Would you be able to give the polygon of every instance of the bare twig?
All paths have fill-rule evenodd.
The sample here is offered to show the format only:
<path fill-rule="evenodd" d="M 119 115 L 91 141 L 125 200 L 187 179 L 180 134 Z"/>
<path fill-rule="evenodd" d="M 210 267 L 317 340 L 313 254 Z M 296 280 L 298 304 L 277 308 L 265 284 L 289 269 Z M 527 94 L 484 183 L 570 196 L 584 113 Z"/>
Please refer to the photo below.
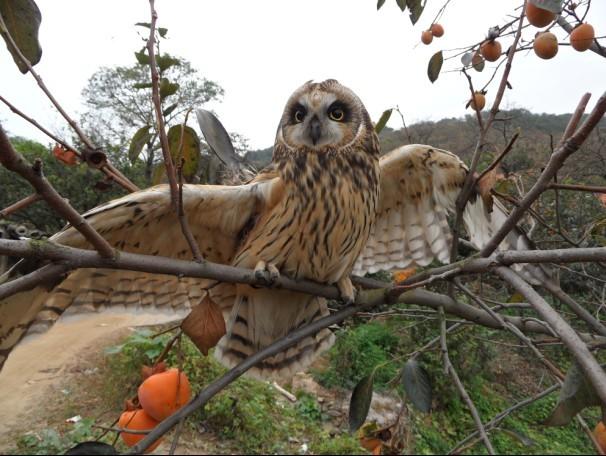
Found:
<path fill-rule="evenodd" d="M 504 267 L 500 267 L 495 270 L 497 274 L 509 283 L 528 300 L 535 310 L 549 325 L 562 340 L 574 357 L 579 363 L 582 369 L 594 387 L 598 395 L 604 404 L 606 404 L 606 374 L 586 345 L 572 327 L 529 285 L 511 269 Z"/>
<path fill-rule="evenodd" d="M 154 5 L 154 0 L 149 0 L 151 13 L 150 33 L 147 43 L 147 48 L 150 59 L 150 64 L 152 87 L 152 98 L 156 119 L 157 127 L 169 185 L 172 205 L 178 216 L 182 232 L 192 252 L 195 261 L 199 262 L 203 261 L 202 254 L 189 226 L 186 215 L 183 210 L 182 201 L 182 185 L 178 186 L 177 181 L 177 176 L 170 152 L 169 143 L 165 129 L 164 118 L 162 111 L 159 84 L 159 76 L 156 64 L 156 58 L 154 49 L 156 28 L 157 14 Z M 184 127 L 182 126 L 181 135 L 180 150 L 182 145 Z"/>
<path fill-rule="evenodd" d="M 487 449 L 489 454 L 495 454 L 494 449 L 489 439 L 476 407 L 466 390 L 449 358 L 446 336 L 447 331 L 444 313 L 444 310 L 441 306 L 439 310 L 440 318 L 440 342 L 445 370 L 451 375 L 460 394 L 469 409 L 477 428 L 479 434 L 483 442 Z"/>
<path fill-rule="evenodd" d="M 23 157 L 15 151 L 4 131 L 0 124 L 0 162 L 8 169 L 20 175 L 28 181 L 34 188 L 39 195 L 56 211 L 84 236 L 103 257 L 112 257 L 114 253 L 112 248 L 102 236 L 74 209 L 70 206 L 43 176 L 41 170 L 41 163 L 35 167 L 29 166 Z"/>
<path fill-rule="evenodd" d="M 515 142 L 519 136 L 519 133 L 515 133 L 513 137 L 510 140 L 507 145 L 504 149 L 493 161 L 476 179 L 476 183 L 480 181 L 483 177 L 499 165 L 500 163 L 511 150 Z"/>
<path fill-rule="evenodd" d="M 606 194 L 606 187 L 596 186 L 581 185 L 565 184 L 556 183 L 552 183 L 547 187 L 551 189 L 556 189 L 577 191 Z"/>
<path fill-rule="evenodd" d="M 603 116 L 606 110 L 606 92 L 598 101 L 592 112 L 580 128 L 560 146 L 558 146 L 537 181 L 521 201 L 519 206 L 514 209 L 506 220 L 489 242 L 485 245 L 480 254 L 485 257 L 490 255 L 498 246 L 516 224 L 520 220 L 531 205 L 551 183 L 552 178 L 570 155 L 579 149 L 581 145 Z M 581 101 L 580 106 L 589 98 L 587 93 Z"/>
<path fill-rule="evenodd" d="M 30 195 L 0 211 L 0 219 L 5 218 L 14 213 L 20 210 L 24 209 L 28 207 L 32 204 L 36 202 L 41 200 L 43 198 L 39 194 L 35 193 L 35 194 Z"/>
<path fill-rule="evenodd" d="M 184 423 L 185 423 L 185 419 L 181 419 L 178 424 L 176 429 L 175 434 L 171 443 L 171 446 L 169 451 L 169 455 L 174 455 L 176 450 L 179 439 L 180 438 Z"/>
<path fill-rule="evenodd" d="M 66 112 L 54 97 L 41 78 L 34 69 L 30 62 L 23 54 L 8 31 L 1 14 L 0 17 L 0 26 L 5 32 L 5 36 L 7 40 L 7 45 L 11 48 L 13 52 L 26 67 L 41 89 L 57 110 L 72 128 L 91 153 L 79 154 L 92 167 L 105 170 L 113 177 L 117 177 L 116 181 L 121 184 L 126 186 L 129 191 L 135 191 L 140 190 L 134 184 L 107 161 L 105 154 L 98 154 L 93 152 L 97 150 L 92 142 L 85 134 L 76 123 Z M 25 116 L 28 121 L 30 119 Z"/>
<path fill-rule="evenodd" d="M 539 400 L 557 390 L 561 387 L 557 383 L 535 395 L 525 399 L 502 411 L 491 420 L 485 424 L 485 429 L 488 430 L 495 428 L 497 426 L 512 413 Z M 468 443 L 476 438 L 480 433 L 476 430 L 458 443 L 450 450 L 449 454 L 459 454 L 474 445 L 468 444 Z"/>
<path fill-rule="evenodd" d="M 472 193 L 475 173 L 479 162 L 486 135 L 494 120 L 499 109 L 507 84 L 512 62 L 519 39 L 520 39 L 524 20 L 524 14 L 521 14 L 518 21 L 518 26 L 514 40 L 507 57 L 507 61 L 496 96 L 489 114 L 481 129 L 466 179 L 456 201 L 456 210 L 454 227 L 453 232 L 454 236 L 451 251 L 450 261 L 454 262 L 457 256 L 459 232 L 461 227 L 463 211 Z M 525 0 L 523 5 L 527 4 Z"/>

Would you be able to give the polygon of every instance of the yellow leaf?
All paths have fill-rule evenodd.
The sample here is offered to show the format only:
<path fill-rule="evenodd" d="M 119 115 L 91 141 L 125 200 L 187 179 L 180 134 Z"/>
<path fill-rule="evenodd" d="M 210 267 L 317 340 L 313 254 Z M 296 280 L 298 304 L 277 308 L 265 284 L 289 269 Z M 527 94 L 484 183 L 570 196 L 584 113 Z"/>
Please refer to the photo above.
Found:
<path fill-rule="evenodd" d="M 392 272 L 392 280 L 397 283 L 398 283 L 402 282 L 410 277 L 416 273 L 417 269 L 418 268 L 412 267 L 401 270 L 397 270 Z"/>

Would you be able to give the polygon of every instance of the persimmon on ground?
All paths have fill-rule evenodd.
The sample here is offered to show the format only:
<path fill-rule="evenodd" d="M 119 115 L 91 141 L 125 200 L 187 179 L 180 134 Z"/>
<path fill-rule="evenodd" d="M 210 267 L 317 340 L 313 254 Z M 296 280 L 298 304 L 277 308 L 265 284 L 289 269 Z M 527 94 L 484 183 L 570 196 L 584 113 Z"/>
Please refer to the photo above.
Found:
<path fill-rule="evenodd" d="M 174 367 L 163 372 L 154 374 L 150 376 L 139 386 L 138 393 L 139 402 L 144 410 L 153 418 L 159 421 L 163 420 L 185 405 L 189 400 L 191 396 L 191 389 L 189 381 L 185 374 Z"/>
<path fill-rule="evenodd" d="M 480 52 L 482 56 L 486 60 L 492 62 L 496 61 L 501 57 L 502 48 L 500 42 L 496 40 L 488 40 L 481 45 Z"/>
<path fill-rule="evenodd" d="M 533 43 L 533 48 L 536 55 L 543 59 L 551 59 L 557 54 L 558 50 L 558 42 L 557 38 L 553 33 L 549 32 L 538 33 Z"/>
<path fill-rule="evenodd" d="M 540 28 L 544 27 L 553 22 L 555 18 L 555 14 L 552 12 L 539 7 L 527 1 L 527 3 L 525 11 L 528 22 L 534 26 Z"/>
<path fill-rule="evenodd" d="M 152 430 L 158 423 L 158 421 L 149 416 L 145 411 L 141 409 L 129 411 L 123 412 L 119 419 L 118 424 L 120 428 L 134 430 Z M 147 435 L 145 434 L 134 434 L 123 432 L 119 434 L 127 446 L 131 447 L 135 445 Z M 152 452 L 161 442 L 163 438 L 160 438 L 153 443 L 146 451 L 146 453 Z"/>
<path fill-rule="evenodd" d="M 574 29 L 570 35 L 570 42 L 573 48 L 579 52 L 583 52 L 590 48 L 593 41 L 595 37 L 595 32 L 593 27 L 589 24 L 585 23 L 580 25 Z"/>

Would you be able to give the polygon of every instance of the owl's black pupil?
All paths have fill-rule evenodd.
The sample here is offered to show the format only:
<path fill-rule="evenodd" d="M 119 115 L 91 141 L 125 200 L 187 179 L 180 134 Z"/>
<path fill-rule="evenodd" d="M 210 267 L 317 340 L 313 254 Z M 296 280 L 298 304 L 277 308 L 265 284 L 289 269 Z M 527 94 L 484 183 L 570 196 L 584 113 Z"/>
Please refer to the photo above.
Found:
<path fill-rule="evenodd" d="M 332 112 L 332 117 L 337 120 L 341 120 L 343 117 L 343 111 L 340 109 L 334 109 Z"/>
<path fill-rule="evenodd" d="M 299 110 L 298 109 L 295 113 L 295 120 L 298 122 L 302 122 L 304 117 L 304 115 L 303 111 Z"/>

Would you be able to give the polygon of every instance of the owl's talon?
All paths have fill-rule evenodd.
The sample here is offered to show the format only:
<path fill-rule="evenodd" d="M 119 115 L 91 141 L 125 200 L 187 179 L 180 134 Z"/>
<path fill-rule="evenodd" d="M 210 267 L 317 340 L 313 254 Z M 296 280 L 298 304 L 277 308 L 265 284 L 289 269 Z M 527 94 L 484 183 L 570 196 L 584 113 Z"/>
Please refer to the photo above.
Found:
<path fill-rule="evenodd" d="M 337 284 L 338 289 L 339 289 L 342 301 L 347 305 L 350 305 L 354 303 L 356 298 L 357 290 L 353 285 L 350 278 L 347 275 L 338 281 Z"/>
<path fill-rule="evenodd" d="M 276 266 L 272 263 L 266 263 L 261 260 L 256 265 L 254 269 L 255 278 L 264 282 L 268 285 L 272 285 L 279 279 L 280 273 Z"/>

